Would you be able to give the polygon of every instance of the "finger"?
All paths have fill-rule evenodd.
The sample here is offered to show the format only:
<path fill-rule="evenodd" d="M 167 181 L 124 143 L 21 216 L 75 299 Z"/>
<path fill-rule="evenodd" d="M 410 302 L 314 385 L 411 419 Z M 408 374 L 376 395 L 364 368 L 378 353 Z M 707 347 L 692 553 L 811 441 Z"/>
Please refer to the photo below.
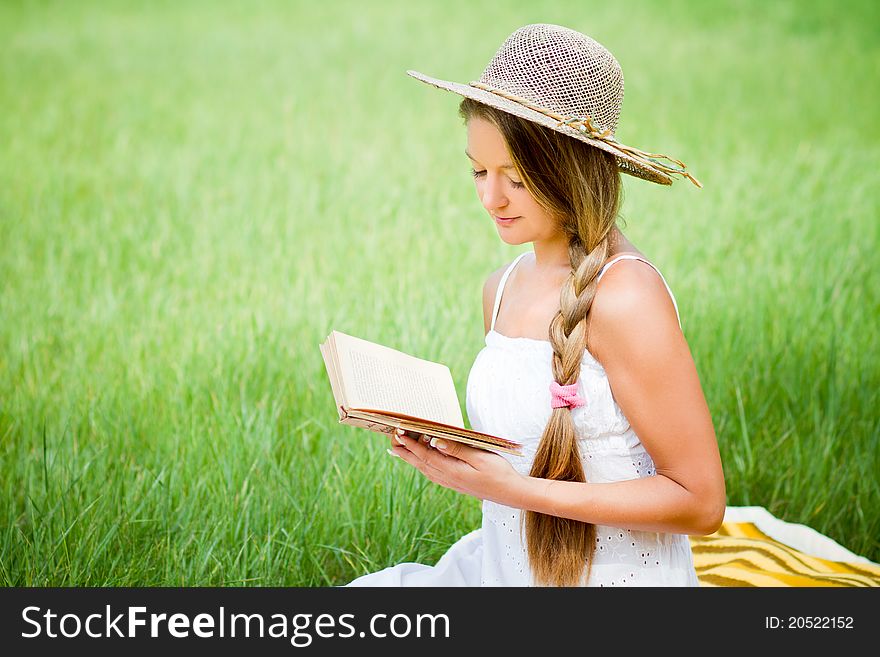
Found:
<path fill-rule="evenodd" d="M 416 441 L 407 447 L 414 455 L 425 463 L 425 468 L 442 473 L 453 474 L 458 468 L 469 465 L 462 460 L 448 456 L 443 452 L 431 447 L 430 442 L 426 444 Z M 440 439 L 434 439 L 435 442 Z M 451 441 L 444 441 L 448 443 Z"/>
<path fill-rule="evenodd" d="M 393 430 L 392 434 L 392 438 L 400 437 L 409 439 L 414 440 L 421 440 L 425 435 L 416 432 L 408 431 L 398 427 Z M 427 440 L 422 442 L 428 442 Z"/>
<path fill-rule="evenodd" d="M 470 464 L 471 462 L 484 457 L 483 450 L 478 449 L 456 441 L 438 438 L 433 438 L 430 442 L 430 446 L 437 450 L 444 455 L 464 461 Z"/>
<path fill-rule="evenodd" d="M 430 444 L 430 436 L 415 432 L 409 432 L 398 428 L 393 433 L 393 444 L 396 443 L 401 445 L 409 449 L 414 445 L 422 444 L 427 448 Z"/>
<path fill-rule="evenodd" d="M 394 454 L 411 465 L 431 481 L 438 482 L 442 481 L 444 477 L 444 473 L 416 452 L 416 450 L 433 451 L 428 447 L 421 446 L 417 441 L 412 441 L 411 446 L 415 446 L 415 450 L 400 446 L 392 448 Z"/>
<path fill-rule="evenodd" d="M 401 438 L 406 441 L 406 446 L 399 446 L 393 449 L 404 460 L 416 469 L 429 480 L 435 483 L 460 492 L 467 493 L 466 489 L 460 484 L 454 483 L 460 481 L 460 477 L 472 475 L 475 470 L 473 466 L 463 460 L 446 455 L 442 452 L 420 441 L 408 438 Z M 445 441 L 449 443 L 453 441 Z"/>
<path fill-rule="evenodd" d="M 407 440 L 412 438 L 401 428 L 397 428 L 392 432 L 391 437 L 392 445 L 399 445 L 405 447 L 407 446 Z"/>
<path fill-rule="evenodd" d="M 450 466 L 454 467 L 462 465 L 462 461 L 452 459 L 447 457 L 430 446 L 430 436 L 421 435 L 421 439 L 411 438 L 404 432 L 401 436 L 401 430 L 396 430 L 394 439 L 402 442 L 400 446 L 402 458 L 422 472 L 426 476 L 433 481 L 438 481 L 444 478 L 449 472 Z"/>
<path fill-rule="evenodd" d="M 401 456 L 405 456 L 402 452 L 407 452 L 416 456 L 416 461 L 423 462 L 425 450 L 430 450 L 429 443 L 429 438 L 421 434 L 416 434 L 413 432 L 407 432 L 402 429 L 398 428 L 392 434 L 392 447 L 401 450 Z M 416 464 L 413 460 L 405 459 L 414 464 Z M 428 438 L 425 442 L 420 438 Z"/>

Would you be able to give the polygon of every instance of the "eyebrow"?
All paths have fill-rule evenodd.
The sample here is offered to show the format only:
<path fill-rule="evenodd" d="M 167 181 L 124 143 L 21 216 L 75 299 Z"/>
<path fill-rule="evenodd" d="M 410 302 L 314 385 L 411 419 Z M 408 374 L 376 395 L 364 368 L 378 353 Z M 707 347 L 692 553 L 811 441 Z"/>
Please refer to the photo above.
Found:
<path fill-rule="evenodd" d="M 515 168 L 512 164 L 506 163 L 508 164 L 504 164 L 499 168 L 504 169 L 515 169 Z M 464 151 L 468 158 L 472 160 L 472 161 L 476 161 L 467 150 L 466 148 L 465 151 Z"/>

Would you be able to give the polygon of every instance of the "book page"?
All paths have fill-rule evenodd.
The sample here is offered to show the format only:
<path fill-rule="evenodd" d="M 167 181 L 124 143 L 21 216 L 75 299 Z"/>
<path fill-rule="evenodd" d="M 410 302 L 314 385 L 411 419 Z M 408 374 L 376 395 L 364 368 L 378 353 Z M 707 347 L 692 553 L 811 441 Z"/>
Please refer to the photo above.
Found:
<path fill-rule="evenodd" d="M 346 424 L 366 428 L 372 431 L 391 434 L 396 426 L 405 430 L 459 442 L 483 449 L 508 453 L 513 455 L 522 456 L 522 445 L 518 443 L 467 430 L 461 430 L 465 433 L 460 433 L 454 429 L 446 430 L 439 424 L 427 424 L 420 422 L 411 422 L 384 415 L 353 410 L 340 421 Z M 491 439 L 487 441 L 484 436 Z"/>
<path fill-rule="evenodd" d="M 338 367 L 331 340 L 327 340 L 319 345 L 320 351 L 323 359 L 330 383 L 332 393 L 338 414 L 342 419 L 343 413 L 342 409 L 346 406 L 338 376 Z"/>
<path fill-rule="evenodd" d="M 415 357 L 393 349 L 333 330 L 331 337 L 335 344 L 340 376 L 343 382 L 344 396 L 351 408 L 366 408 L 392 411 L 463 428 L 463 419 L 451 374 L 447 366 Z"/>
<path fill-rule="evenodd" d="M 431 429 L 493 443 L 505 444 L 511 446 L 521 446 L 517 442 L 504 438 L 461 427 L 458 427 L 435 421 L 427 421 L 404 414 L 391 411 L 380 411 L 372 409 L 352 409 L 350 412 L 352 416 L 363 417 L 372 416 L 390 418 L 401 426 L 405 425 L 417 431 L 423 429 Z"/>

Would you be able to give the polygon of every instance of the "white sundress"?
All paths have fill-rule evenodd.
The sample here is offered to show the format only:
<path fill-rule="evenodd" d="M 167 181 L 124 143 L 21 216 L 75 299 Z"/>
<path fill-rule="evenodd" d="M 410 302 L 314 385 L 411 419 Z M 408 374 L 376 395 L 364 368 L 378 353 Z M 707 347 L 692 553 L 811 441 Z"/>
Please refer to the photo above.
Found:
<path fill-rule="evenodd" d="M 549 341 L 503 335 L 493 330 L 506 280 L 526 251 L 515 259 L 501 277 L 495 299 L 491 327 L 468 375 L 465 407 L 473 429 L 523 443 L 523 457 L 502 454 L 519 473 L 528 474 L 551 411 L 549 385 L 553 378 L 551 365 L 553 349 Z M 354 579 L 349 586 L 532 586 L 524 536 L 520 532 L 520 510 L 488 501 L 482 503 L 482 527 L 456 541 L 434 566 L 406 562 Z M 586 399 L 586 405 L 572 409 L 586 480 L 594 483 L 628 480 L 655 475 L 655 465 L 614 399 L 603 367 L 585 348 L 579 379 L 579 395 Z M 597 525 L 596 546 L 588 586 L 699 586 L 688 537 L 684 534 L 660 533 Z M 654 266 L 639 256 L 626 253 L 611 260 L 600 270 L 599 279 L 612 264 L 623 259 L 637 259 Z M 657 271 L 667 288 L 678 315 L 677 303 L 663 276 Z"/>

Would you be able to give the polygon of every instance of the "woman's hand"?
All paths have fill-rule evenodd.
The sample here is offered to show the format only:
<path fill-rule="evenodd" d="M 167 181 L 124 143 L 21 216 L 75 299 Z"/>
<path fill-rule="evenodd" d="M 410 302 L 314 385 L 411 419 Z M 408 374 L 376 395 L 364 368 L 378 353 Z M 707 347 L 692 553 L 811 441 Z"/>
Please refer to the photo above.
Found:
<path fill-rule="evenodd" d="M 497 454 L 457 442 L 435 438 L 428 442 L 428 436 L 415 437 L 398 428 L 392 436 L 390 453 L 401 458 L 416 468 L 433 482 L 461 493 L 509 506 L 516 507 L 523 478 L 504 458 Z"/>

